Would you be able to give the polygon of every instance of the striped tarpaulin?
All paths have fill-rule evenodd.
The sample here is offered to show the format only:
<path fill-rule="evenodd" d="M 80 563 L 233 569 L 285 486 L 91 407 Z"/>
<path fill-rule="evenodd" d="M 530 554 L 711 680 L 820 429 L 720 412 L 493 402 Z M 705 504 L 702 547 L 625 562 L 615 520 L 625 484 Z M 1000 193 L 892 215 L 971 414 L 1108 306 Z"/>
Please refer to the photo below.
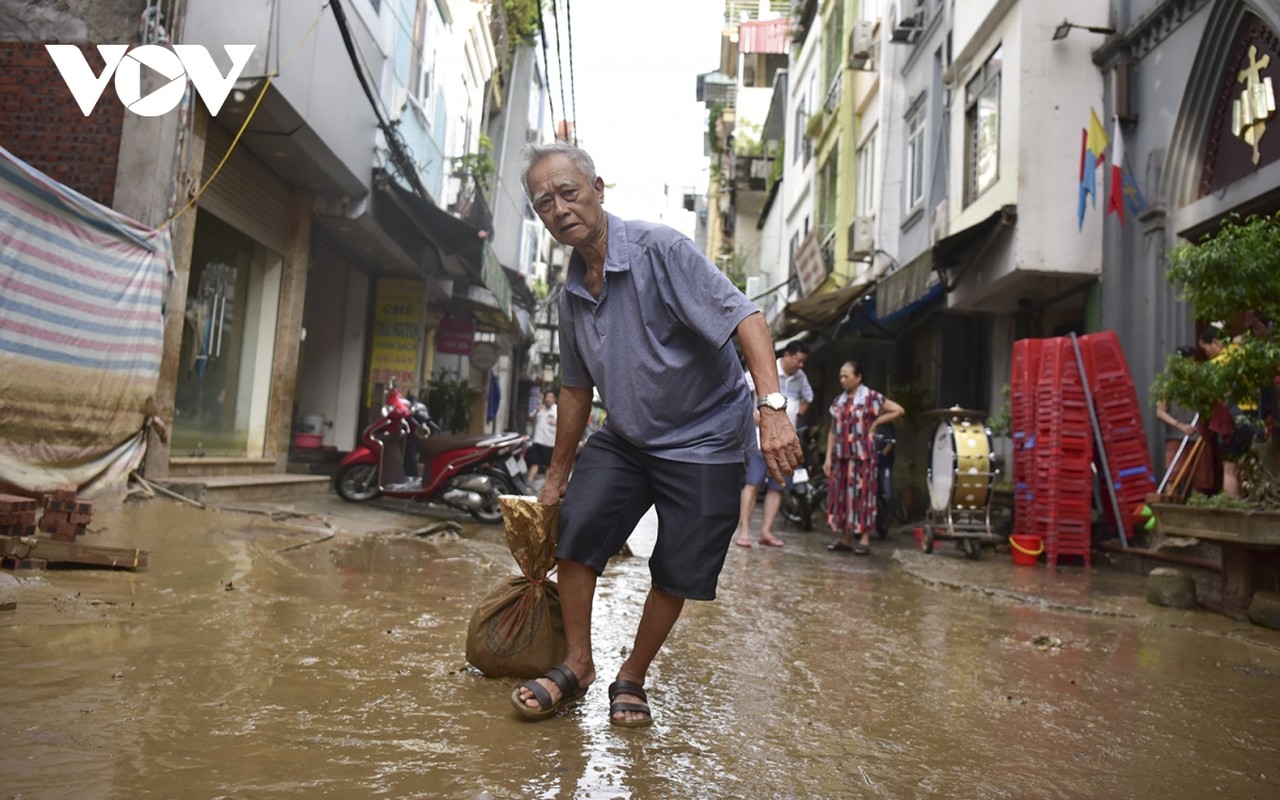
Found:
<path fill-rule="evenodd" d="M 0 148 L 0 484 L 34 493 L 70 483 L 87 491 L 123 478 L 142 458 L 143 427 L 155 391 L 164 344 L 163 304 L 172 267 L 169 233 L 150 229 L 58 183 Z"/>

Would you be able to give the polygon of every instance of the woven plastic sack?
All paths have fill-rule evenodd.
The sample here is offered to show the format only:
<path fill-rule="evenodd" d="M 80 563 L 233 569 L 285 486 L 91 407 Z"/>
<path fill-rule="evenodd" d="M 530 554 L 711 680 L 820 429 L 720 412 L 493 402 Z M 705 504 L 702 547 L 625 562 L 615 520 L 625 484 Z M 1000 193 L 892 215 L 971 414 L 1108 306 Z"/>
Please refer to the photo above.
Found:
<path fill-rule="evenodd" d="M 554 568 L 559 506 L 544 506 L 533 496 L 504 495 L 499 498 L 509 547 L 522 573 L 506 579 L 482 600 L 472 616 L 468 632 L 466 656 L 470 663 L 489 677 L 530 678 L 540 676 L 565 658 L 566 648 L 558 587 L 547 575 Z"/>

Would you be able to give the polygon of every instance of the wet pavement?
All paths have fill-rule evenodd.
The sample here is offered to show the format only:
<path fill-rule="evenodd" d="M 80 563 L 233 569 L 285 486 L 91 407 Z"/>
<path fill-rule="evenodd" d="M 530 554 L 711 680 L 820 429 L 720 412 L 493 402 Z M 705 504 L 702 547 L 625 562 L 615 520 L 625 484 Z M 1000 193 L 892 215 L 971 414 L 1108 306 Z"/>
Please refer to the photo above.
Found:
<path fill-rule="evenodd" d="M 598 586 L 595 631 L 599 680 L 579 707 L 549 721 L 526 723 L 507 700 L 517 681 L 486 679 L 465 664 L 466 630 L 476 603 L 515 569 L 501 529 L 392 503 L 352 507 L 331 495 L 238 511 L 208 511 L 156 499 L 97 515 L 88 542 L 149 549 L 150 569 L 137 573 L 90 570 L 0 574 L 0 601 L 17 600 L 16 610 L 0 612 L 0 659 L 9 695 L 0 722 L 0 796 L 18 798 L 131 798 L 392 797 L 397 798 L 1280 797 L 1280 634 L 1203 611 L 1163 609 L 1146 604 L 1142 577 L 1104 569 L 1015 567 L 1005 552 L 972 562 L 950 548 L 925 556 L 905 534 L 875 545 L 869 559 L 825 551 L 827 534 L 781 531 L 786 548 L 730 548 L 717 602 L 691 603 L 647 679 L 657 723 L 651 729 L 621 730 L 608 725 L 605 687 L 625 655 L 646 593 L 652 517 L 632 536 L 633 557 L 616 559 Z"/>

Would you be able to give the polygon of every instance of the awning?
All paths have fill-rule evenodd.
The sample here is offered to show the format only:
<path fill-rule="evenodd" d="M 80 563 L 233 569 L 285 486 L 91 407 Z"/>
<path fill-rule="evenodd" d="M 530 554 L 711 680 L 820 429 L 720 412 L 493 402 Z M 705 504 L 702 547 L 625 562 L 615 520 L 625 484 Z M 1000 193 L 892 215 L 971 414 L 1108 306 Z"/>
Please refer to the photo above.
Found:
<path fill-rule="evenodd" d="M 933 270 L 943 270 L 956 267 L 966 267 L 973 259 L 975 255 L 984 251 L 988 243 L 1017 222 L 1016 205 L 1005 205 L 988 217 L 977 223 L 940 240 L 933 247 Z M 975 243 L 982 245 L 975 248 Z"/>
<path fill-rule="evenodd" d="M 834 291 L 821 293 L 792 302 L 775 321 L 772 333 L 775 339 L 790 337 L 802 330 L 818 330 L 824 328 L 839 319 L 849 307 L 860 300 L 872 282 L 868 281 L 859 283 Z"/>
<path fill-rule="evenodd" d="M 511 311 L 511 287 L 503 268 L 492 253 L 486 232 L 453 215 L 431 202 L 400 186 L 394 179 L 385 181 L 388 193 L 400 203 L 439 250 L 447 272 L 464 277 L 491 292 L 499 309 L 509 318 Z"/>
<path fill-rule="evenodd" d="M 878 317 L 886 317 L 903 308 L 921 297 L 928 291 L 933 274 L 933 263 L 931 254 L 927 252 L 907 265 L 881 279 L 876 288 L 876 304 Z"/>
<path fill-rule="evenodd" d="M 784 55 L 788 53 L 791 40 L 791 21 L 787 18 L 766 21 L 746 21 L 739 24 L 739 38 L 738 51 L 743 54 L 759 53 Z"/>

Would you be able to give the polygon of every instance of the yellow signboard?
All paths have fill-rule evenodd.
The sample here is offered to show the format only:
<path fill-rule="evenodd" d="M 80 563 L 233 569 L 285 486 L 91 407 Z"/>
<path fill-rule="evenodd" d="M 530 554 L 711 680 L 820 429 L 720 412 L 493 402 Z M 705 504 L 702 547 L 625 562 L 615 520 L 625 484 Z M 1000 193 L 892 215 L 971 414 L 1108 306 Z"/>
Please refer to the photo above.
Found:
<path fill-rule="evenodd" d="M 398 386 L 410 390 L 418 385 L 420 340 L 422 325 L 424 285 L 422 281 L 406 279 L 382 279 L 378 281 L 370 349 L 368 390 L 371 396 L 366 401 L 371 405 L 379 399 L 372 396 L 375 386 L 394 378 Z"/>

